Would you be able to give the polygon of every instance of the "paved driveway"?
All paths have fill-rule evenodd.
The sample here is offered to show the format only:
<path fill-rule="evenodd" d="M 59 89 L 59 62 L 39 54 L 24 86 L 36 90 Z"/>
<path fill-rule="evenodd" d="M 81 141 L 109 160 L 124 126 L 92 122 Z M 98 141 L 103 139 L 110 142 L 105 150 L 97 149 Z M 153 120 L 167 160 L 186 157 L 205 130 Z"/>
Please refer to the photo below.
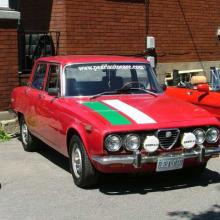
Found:
<path fill-rule="evenodd" d="M 34 153 L 27 153 L 22 150 L 21 143 L 15 139 L 7 143 L 0 143 L 0 181 L 2 186 L 0 190 L 0 220 L 15 219 L 36 219 L 40 220 L 49 219 L 130 219 L 155 219 L 187 219 L 198 220 L 196 219 L 215 220 L 220 219 L 220 157 L 209 162 L 208 168 L 202 176 L 198 178 L 192 178 L 175 174 L 151 175 L 143 177 L 138 177 L 123 175 L 113 175 L 103 176 L 100 184 L 97 188 L 88 190 L 83 190 L 76 187 L 73 183 L 71 175 L 68 168 L 68 160 L 50 149 L 42 145 L 42 149 L 38 152 Z"/>

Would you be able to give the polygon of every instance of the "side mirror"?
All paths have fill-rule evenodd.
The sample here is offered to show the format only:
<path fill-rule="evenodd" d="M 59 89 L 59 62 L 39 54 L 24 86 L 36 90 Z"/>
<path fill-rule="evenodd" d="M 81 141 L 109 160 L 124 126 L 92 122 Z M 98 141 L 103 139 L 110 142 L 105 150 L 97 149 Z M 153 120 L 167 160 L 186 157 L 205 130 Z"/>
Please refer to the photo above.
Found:
<path fill-rule="evenodd" d="M 197 90 L 200 92 L 209 93 L 209 85 L 207 84 L 200 84 L 198 85 L 197 86 Z"/>
<path fill-rule="evenodd" d="M 58 97 L 59 95 L 59 89 L 57 88 L 48 88 L 48 95 Z"/>
<path fill-rule="evenodd" d="M 161 87 L 163 91 L 166 91 L 167 87 L 167 85 L 165 84 L 161 84 Z"/>

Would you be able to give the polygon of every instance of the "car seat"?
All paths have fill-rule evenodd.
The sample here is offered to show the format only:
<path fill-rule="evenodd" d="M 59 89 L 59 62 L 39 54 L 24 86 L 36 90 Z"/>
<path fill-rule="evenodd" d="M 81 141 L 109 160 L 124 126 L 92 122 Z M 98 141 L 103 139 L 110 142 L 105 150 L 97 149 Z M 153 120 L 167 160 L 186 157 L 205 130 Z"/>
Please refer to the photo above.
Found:
<path fill-rule="evenodd" d="M 191 80 L 191 84 L 194 85 L 203 84 L 207 83 L 207 79 L 206 76 L 192 76 Z"/>
<path fill-rule="evenodd" d="M 116 72 L 115 71 L 111 71 L 111 72 L 110 76 L 108 72 L 106 77 L 105 75 L 102 79 L 103 83 L 105 86 L 105 87 L 110 89 L 111 90 L 115 90 L 120 89 L 123 85 L 123 78 L 118 76 L 116 76 Z"/>

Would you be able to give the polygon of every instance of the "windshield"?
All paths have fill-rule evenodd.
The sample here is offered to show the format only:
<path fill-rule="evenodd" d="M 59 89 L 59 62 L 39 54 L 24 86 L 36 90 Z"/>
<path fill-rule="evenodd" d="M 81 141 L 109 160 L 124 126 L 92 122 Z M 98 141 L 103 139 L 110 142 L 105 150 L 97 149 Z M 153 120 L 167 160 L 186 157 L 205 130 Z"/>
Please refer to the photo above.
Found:
<path fill-rule="evenodd" d="M 156 93 L 161 93 L 162 90 L 157 81 L 154 72 L 149 64 L 141 63 L 100 63 L 94 64 L 75 64 L 66 66 L 65 71 L 65 96 L 91 96 L 107 92 L 113 92 L 119 90 L 127 85 L 131 85 L 130 87 L 134 86 L 141 85 L 141 89 L 135 91 L 135 94 L 144 94 L 143 90 L 150 91 Z M 134 89 L 129 92 L 134 94 Z"/>

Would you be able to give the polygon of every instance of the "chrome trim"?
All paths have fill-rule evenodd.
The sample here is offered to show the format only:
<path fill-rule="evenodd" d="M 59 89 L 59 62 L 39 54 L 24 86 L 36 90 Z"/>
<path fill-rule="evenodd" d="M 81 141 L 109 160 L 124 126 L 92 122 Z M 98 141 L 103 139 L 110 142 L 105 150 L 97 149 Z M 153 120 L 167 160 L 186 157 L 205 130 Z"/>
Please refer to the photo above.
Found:
<path fill-rule="evenodd" d="M 198 158 L 199 162 L 202 162 L 204 159 L 204 157 L 207 157 L 220 154 L 220 147 L 210 148 L 210 147 L 205 149 L 204 146 L 200 146 L 189 151 L 189 150 L 184 152 L 178 153 L 173 152 L 171 153 L 164 153 L 157 156 L 151 156 L 140 154 L 140 152 L 138 151 L 133 153 L 133 155 L 121 155 L 101 156 L 94 156 L 93 155 L 92 160 L 102 165 L 121 164 L 132 164 L 135 166 L 137 165 L 137 161 L 139 161 L 138 157 L 140 157 L 141 155 L 140 164 L 152 163 L 156 163 L 158 160 L 158 158 L 164 158 L 177 157 L 181 156 L 185 159 L 194 158 Z"/>
<path fill-rule="evenodd" d="M 178 128 L 174 128 L 172 129 L 158 129 L 160 130 L 156 131 L 156 135 L 159 140 L 159 145 L 162 149 L 166 150 L 170 150 L 176 143 L 178 139 L 180 134 L 180 130 Z M 158 133 L 162 131 L 174 131 L 175 129 L 178 133 L 176 138 L 172 145 L 168 148 L 163 147 L 161 144 L 161 142 L 158 136 Z"/>

